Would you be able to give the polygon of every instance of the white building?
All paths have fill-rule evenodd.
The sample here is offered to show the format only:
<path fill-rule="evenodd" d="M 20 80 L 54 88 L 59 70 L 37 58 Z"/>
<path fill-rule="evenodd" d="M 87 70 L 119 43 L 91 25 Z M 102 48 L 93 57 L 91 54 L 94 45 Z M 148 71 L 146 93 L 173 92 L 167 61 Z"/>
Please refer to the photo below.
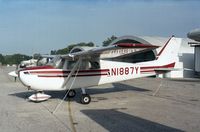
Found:
<path fill-rule="evenodd" d="M 191 47 L 194 47 L 194 56 L 195 68 L 194 68 L 197 75 L 200 76 L 200 58 L 199 60 L 200 56 L 200 28 L 196 28 L 198 29 L 195 29 L 191 31 L 187 34 L 187 37 L 193 40 L 196 40 L 188 43 L 188 45 L 189 43 Z"/>

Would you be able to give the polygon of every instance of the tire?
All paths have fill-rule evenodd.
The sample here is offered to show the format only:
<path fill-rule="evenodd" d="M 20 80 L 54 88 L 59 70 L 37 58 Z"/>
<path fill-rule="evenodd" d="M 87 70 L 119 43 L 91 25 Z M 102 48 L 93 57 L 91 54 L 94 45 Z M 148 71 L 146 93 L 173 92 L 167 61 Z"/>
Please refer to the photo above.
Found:
<path fill-rule="evenodd" d="M 76 91 L 74 90 L 69 90 L 68 93 L 67 97 L 71 98 L 75 97 L 76 93 Z"/>
<path fill-rule="evenodd" d="M 81 99 L 81 103 L 84 104 L 89 104 L 91 101 L 91 97 L 87 94 L 82 94 Z"/>

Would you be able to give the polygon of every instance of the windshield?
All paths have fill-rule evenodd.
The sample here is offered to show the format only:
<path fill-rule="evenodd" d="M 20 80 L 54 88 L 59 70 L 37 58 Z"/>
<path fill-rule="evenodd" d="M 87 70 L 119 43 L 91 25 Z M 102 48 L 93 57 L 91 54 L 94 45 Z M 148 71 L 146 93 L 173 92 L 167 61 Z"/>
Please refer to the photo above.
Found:
<path fill-rule="evenodd" d="M 63 64 L 61 64 L 64 60 L 59 56 L 54 57 L 49 63 L 46 64 L 49 65 L 50 65 L 56 68 L 57 68 L 61 67 L 59 66 Z"/>
<path fill-rule="evenodd" d="M 78 61 L 67 60 L 61 57 L 61 56 L 57 56 L 53 58 L 47 65 L 53 66 L 54 68 L 65 69 L 69 69 L 67 70 L 73 69 L 73 68 L 77 62 Z M 93 60 L 82 60 L 80 64 L 80 67 L 79 68 L 83 70 L 90 69 L 98 69 L 100 68 L 99 61 L 95 59 Z"/>
<path fill-rule="evenodd" d="M 37 62 L 37 66 L 43 66 L 48 64 L 52 59 L 51 57 L 43 57 L 39 58 Z"/>

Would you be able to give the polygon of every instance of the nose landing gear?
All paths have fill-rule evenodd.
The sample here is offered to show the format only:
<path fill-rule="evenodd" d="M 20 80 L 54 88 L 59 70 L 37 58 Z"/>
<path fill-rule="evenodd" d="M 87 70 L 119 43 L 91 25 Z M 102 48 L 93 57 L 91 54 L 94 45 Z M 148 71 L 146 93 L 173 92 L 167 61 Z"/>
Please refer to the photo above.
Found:
<path fill-rule="evenodd" d="M 36 91 L 36 93 L 32 95 L 28 98 L 30 101 L 36 102 L 40 102 L 48 100 L 51 96 L 46 94 L 43 93 L 45 92 L 40 91 Z"/>
<path fill-rule="evenodd" d="M 81 99 L 80 97 L 80 102 L 83 104 L 89 104 L 91 102 L 91 98 L 89 94 L 87 94 L 84 88 L 81 88 L 82 92 Z"/>

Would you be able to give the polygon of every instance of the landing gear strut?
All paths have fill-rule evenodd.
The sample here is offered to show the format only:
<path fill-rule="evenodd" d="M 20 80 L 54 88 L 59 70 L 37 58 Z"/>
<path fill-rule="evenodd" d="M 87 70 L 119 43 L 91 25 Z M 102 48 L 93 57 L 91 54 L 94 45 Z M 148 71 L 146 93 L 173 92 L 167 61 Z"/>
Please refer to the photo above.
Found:
<path fill-rule="evenodd" d="M 89 94 L 87 94 L 84 88 L 81 88 L 82 92 L 81 98 L 80 101 L 82 104 L 89 104 L 91 100 L 91 98 Z"/>

